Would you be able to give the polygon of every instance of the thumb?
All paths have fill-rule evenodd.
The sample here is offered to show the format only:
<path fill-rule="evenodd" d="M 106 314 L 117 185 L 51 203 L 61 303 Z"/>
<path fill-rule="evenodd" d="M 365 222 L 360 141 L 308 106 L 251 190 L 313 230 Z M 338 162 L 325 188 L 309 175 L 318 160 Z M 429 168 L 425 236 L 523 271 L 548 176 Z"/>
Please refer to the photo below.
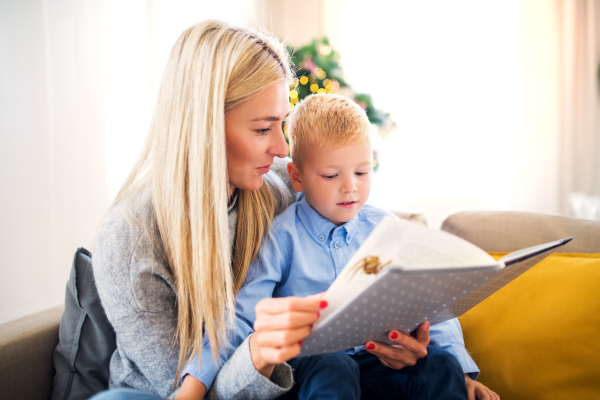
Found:
<path fill-rule="evenodd" d="M 428 344 L 430 340 L 429 334 L 430 332 L 430 323 L 427 321 L 423 322 L 418 328 L 416 332 L 416 340 L 421 343 L 426 344 Z"/>

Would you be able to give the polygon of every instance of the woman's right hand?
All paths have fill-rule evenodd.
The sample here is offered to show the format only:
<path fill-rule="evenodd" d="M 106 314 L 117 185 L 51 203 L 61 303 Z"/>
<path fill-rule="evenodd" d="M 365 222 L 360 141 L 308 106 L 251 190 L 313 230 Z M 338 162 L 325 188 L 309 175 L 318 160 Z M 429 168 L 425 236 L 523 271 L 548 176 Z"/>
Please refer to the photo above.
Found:
<path fill-rule="evenodd" d="M 275 366 L 295 357 L 300 353 L 301 341 L 309 335 L 312 327 L 319 317 L 319 311 L 327 306 L 326 302 L 322 300 L 323 293 L 305 297 L 265 298 L 258 303 L 255 309 L 256 317 L 254 325 L 255 332 L 249 339 L 251 358 L 256 370 L 269 379 Z"/>

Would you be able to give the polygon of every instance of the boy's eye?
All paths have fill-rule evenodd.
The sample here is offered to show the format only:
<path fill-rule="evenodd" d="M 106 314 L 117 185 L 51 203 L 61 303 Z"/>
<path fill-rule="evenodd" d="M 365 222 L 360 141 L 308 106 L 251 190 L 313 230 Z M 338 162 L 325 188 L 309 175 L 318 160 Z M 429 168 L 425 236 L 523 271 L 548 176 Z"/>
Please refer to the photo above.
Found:
<path fill-rule="evenodd" d="M 355 174 L 358 176 L 363 176 L 368 174 L 368 172 L 356 172 Z"/>
<path fill-rule="evenodd" d="M 335 174 L 331 175 L 322 175 L 323 178 L 328 179 L 332 179 L 338 176 L 336 175 L 338 174 Z"/>
<path fill-rule="evenodd" d="M 264 129 L 260 129 L 256 130 L 259 134 L 263 135 L 267 133 L 267 132 L 271 130 L 271 128 L 266 128 Z"/>

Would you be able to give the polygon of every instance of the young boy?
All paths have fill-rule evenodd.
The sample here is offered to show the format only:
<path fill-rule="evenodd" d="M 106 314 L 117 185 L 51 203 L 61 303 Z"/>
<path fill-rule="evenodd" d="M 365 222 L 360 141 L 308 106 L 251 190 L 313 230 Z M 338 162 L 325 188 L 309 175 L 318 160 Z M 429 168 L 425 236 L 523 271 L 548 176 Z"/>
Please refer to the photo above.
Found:
<path fill-rule="evenodd" d="M 270 231 L 249 271 L 244 285 L 236 297 L 236 321 L 234 346 L 239 345 L 253 330 L 256 303 L 265 297 L 307 296 L 326 291 L 349 260 L 382 218 L 392 214 L 365 204 L 370 193 L 372 156 L 369 138 L 369 122 L 363 110 L 351 100 L 337 95 L 311 95 L 297 105 L 289 118 L 288 129 L 293 163 L 287 165 L 293 187 L 304 195 L 274 220 Z M 466 399 L 465 373 L 475 378 L 479 371 L 465 349 L 459 322 L 455 319 L 431 327 L 428 354 L 413 366 L 396 370 L 383 365 L 376 356 L 364 350 L 363 346 L 336 353 L 288 360 L 294 371 L 294 387 L 282 398 L 326 398 L 357 399 L 361 398 L 454 399 Z M 213 377 L 216 372 L 209 347 L 205 345 L 200 370 L 197 365 L 187 371 L 200 380 L 203 373 Z M 228 356 L 223 352 L 220 356 L 222 364 Z"/>

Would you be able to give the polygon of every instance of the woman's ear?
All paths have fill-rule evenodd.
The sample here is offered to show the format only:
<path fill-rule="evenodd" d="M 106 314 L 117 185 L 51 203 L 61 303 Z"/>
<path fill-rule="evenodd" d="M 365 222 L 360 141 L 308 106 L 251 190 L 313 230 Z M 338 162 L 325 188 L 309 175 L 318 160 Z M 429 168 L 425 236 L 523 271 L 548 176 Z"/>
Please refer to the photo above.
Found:
<path fill-rule="evenodd" d="M 302 192 L 303 190 L 303 184 L 302 186 L 300 171 L 297 165 L 292 162 L 291 162 L 287 164 L 287 168 L 288 172 L 293 188 L 298 192 Z"/>

